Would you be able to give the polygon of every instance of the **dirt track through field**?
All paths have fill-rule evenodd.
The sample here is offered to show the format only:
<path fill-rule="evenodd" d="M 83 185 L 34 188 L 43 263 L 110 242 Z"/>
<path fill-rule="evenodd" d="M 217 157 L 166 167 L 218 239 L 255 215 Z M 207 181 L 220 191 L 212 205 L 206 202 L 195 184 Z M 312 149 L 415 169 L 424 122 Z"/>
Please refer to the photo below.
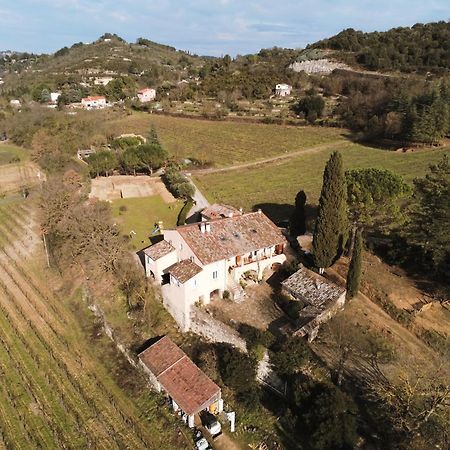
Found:
<path fill-rule="evenodd" d="M 35 243 L 40 244 L 30 212 L 25 206 L 1 207 L 0 214 L 0 371 L 2 382 L 0 389 L 0 450 L 3 442 L 7 448 L 91 448 L 115 449 L 130 448 L 154 448 L 147 424 L 142 424 L 137 412 L 125 396 L 118 395 L 106 372 L 93 358 L 82 337 L 74 333 L 74 318 L 61 301 L 53 296 L 43 279 L 32 270 L 32 262 L 36 260 Z"/>
<path fill-rule="evenodd" d="M 332 149 L 338 149 L 342 146 L 348 145 L 347 141 L 338 140 L 328 143 L 310 147 L 296 151 L 264 159 L 236 165 L 220 168 L 212 168 L 193 170 L 191 171 L 193 175 L 198 175 L 218 173 L 244 169 L 258 166 L 268 164 L 282 162 L 303 155 L 322 152 L 322 151 Z"/>

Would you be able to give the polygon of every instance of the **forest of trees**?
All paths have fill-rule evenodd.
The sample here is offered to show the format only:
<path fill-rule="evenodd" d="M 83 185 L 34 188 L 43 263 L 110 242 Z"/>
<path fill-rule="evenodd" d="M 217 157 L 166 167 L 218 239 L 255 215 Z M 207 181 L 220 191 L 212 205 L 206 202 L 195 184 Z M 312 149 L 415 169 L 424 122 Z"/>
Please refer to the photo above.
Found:
<path fill-rule="evenodd" d="M 448 72 L 450 65 L 450 22 L 441 21 L 436 23 L 418 24 L 411 27 L 398 27 L 385 32 L 376 32 L 366 33 L 352 29 L 346 29 L 335 36 L 311 45 L 315 48 L 332 49 L 341 52 L 350 52 L 354 53 L 352 60 L 370 70 L 397 70 L 405 72 L 423 72 L 432 71 L 438 73 Z"/>
<path fill-rule="evenodd" d="M 406 80 L 398 78 L 369 77 L 358 74 L 352 74 L 348 72 L 337 71 L 329 77 L 323 78 L 317 82 L 325 97 L 337 95 L 340 99 L 332 114 L 342 125 L 362 134 L 367 139 L 372 140 L 387 139 L 414 143 L 435 144 L 441 141 L 450 131 L 450 78 L 444 78 L 430 82 L 422 80 Z"/>

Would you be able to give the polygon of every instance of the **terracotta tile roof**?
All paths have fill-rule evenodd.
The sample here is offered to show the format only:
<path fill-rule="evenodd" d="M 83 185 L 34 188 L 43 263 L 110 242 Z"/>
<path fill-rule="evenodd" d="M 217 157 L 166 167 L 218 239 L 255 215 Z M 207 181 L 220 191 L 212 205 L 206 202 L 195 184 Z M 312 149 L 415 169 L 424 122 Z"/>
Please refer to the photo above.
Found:
<path fill-rule="evenodd" d="M 166 370 L 186 355 L 168 336 L 165 336 L 139 354 L 139 357 L 144 364 L 148 367 L 153 374 L 157 377 Z"/>
<path fill-rule="evenodd" d="M 314 272 L 303 267 L 302 267 L 287 279 L 282 282 L 282 286 L 292 295 L 297 299 L 305 301 L 310 305 L 321 310 L 325 308 L 331 302 L 338 299 L 345 291 L 345 289 L 328 280 L 322 276 Z"/>
<path fill-rule="evenodd" d="M 165 256 L 173 251 L 175 251 L 174 247 L 168 242 L 164 240 L 163 240 L 159 242 L 145 249 L 144 248 L 144 253 L 148 256 L 153 260 L 155 261 Z"/>
<path fill-rule="evenodd" d="M 144 88 L 139 90 L 138 89 L 138 93 L 142 94 L 148 92 L 155 90 L 152 88 Z"/>
<path fill-rule="evenodd" d="M 220 398 L 220 388 L 203 372 L 195 365 L 179 347 L 175 345 L 167 335 L 140 354 L 139 357 L 155 376 L 163 388 L 175 401 L 185 413 L 189 415 L 198 413 Z M 153 372 L 157 369 L 157 373 Z"/>
<path fill-rule="evenodd" d="M 200 229 L 201 223 L 191 224 L 176 228 L 177 230 L 201 262 L 205 265 L 219 260 L 226 259 L 267 247 L 269 247 L 287 242 L 285 238 L 273 222 L 262 212 L 258 211 L 259 212 L 249 213 L 228 218 L 221 219 L 209 222 L 210 226 L 210 231 L 202 233 Z"/>
<path fill-rule="evenodd" d="M 176 263 L 171 266 L 164 271 L 165 273 L 169 273 L 177 279 L 180 283 L 184 283 L 202 271 L 202 268 L 195 263 L 189 260 L 183 260 Z"/>
<path fill-rule="evenodd" d="M 232 206 L 220 204 L 213 204 L 206 208 L 201 211 L 201 215 L 207 219 L 207 220 L 211 220 L 223 218 L 238 215 L 242 215 L 242 212 Z"/>

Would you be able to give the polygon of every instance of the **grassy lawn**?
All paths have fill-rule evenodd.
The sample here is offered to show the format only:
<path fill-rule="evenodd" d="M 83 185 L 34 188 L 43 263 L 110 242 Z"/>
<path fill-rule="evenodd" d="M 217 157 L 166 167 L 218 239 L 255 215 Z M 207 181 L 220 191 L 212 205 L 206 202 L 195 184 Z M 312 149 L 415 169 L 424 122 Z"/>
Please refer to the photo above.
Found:
<path fill-rule="evenodd" d="M 124 133 L 135 133 L 146 134 L 153 124 L 156 129 L 160 140 L 167 150 L 176 157 L 191 158 L 212 162 L 216 167 L 221 167 L 263 159 L 287 153 L 322 144 L 344 140 L 345 131 L 341 129 L 331 128 L 287 126 L 249 123 L 238 123 L 222 121 L 211 121 L 136 113 L 111 123 L 109 131 L 117 135 Z"/>
<path fill-rule="evenodd" d="M 324 166 L 332 150 L 326 149 L 321 151 L 298 156 L 288 161 L 264 165 L 258 167 L 213 174 L 197 175 L 194 181 L 210 201 L 226 203 L 249 210 L 258 205 L 263 204 L 262 209 L 268 212 L 277 220 L 284 219 L 289 208 L 282 205 L 292 205 L 297 192 L 302 189 L 307 193 L 309 203 L 316 203 L 320 194 Z M 430 163 L 435 163 L 446 153 L 450 153 L 450 148 L 410 153 L 400 153 L 363 146 L 349 142 L 346 146 L 338 146 L 343 156 L 346 169 L 375 167 L 389 169 L 403 176 L 410 183 L 415 177 L 424 175 Z"/>
<path fill-rule="evenodd" d="M 149 237 L 155 225 L 159 221 L 163 221 L 164 228 L 175 227 L 179 212 L 184 204 L 181 200 L 168 204 L 159 196 L 137 198 L 119 199 L 112 202 L 113 215 L 118 218 L 122 231 L 126 235 L 130 235 L 131 230 L 137 234 L 131 236 L 131 241 L 134 248 L 138 250 L 150 245 Z M 126 207 L 125 211 L 120 210 L 121 207 Z"/>
<path fill-rule="evenodd" d="M 5 164 L 21 162 L 27 160 L 29 157 L 29 152 L 23 148 L 16 146 L 12 144 L 0 144 L 0 165 Z"/>

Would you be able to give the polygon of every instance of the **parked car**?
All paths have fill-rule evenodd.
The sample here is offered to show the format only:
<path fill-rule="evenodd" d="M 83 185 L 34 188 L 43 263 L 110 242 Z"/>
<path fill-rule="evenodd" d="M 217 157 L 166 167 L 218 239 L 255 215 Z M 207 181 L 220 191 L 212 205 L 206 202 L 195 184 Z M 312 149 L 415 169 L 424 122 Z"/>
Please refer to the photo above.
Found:
<path fill-rule="evenodd" d="M 215 436 L 221 433 L 221 425 L 215 417 L 215 416 L 208 412 L 204 412 L 201 416 L 202 422 L 207 431 L 214 437 Z"/>
<path fill-rule="evenodd" d="M 201 439 L 197 440 L 195 444 L 197 449 L 198 450 L 207 450 L 210 448 L 209 445 L 208 441 L 203 437 Z"/>

